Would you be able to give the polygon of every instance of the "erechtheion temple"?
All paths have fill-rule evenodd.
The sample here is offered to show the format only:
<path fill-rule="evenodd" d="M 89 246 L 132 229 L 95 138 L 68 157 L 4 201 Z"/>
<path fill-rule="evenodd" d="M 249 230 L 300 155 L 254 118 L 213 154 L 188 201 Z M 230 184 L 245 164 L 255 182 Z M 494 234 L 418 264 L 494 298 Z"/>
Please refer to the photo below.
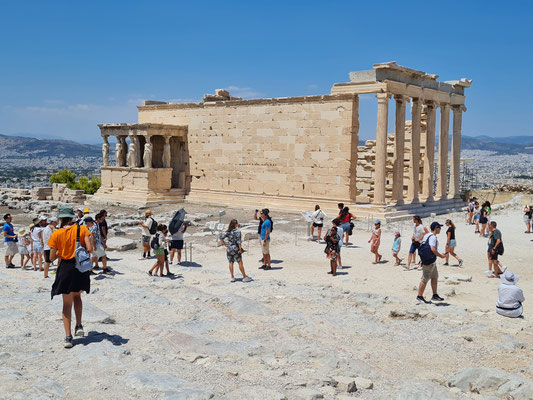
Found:
<path fill-rule="evenodd" d="M 95 197 L 98 201 L 145 205 L 186 200 L 234 206 L 266 207 L 299 210 L 312 209 L 317 202 L 326 210 L 337 210 L 337 202 L 343 202 L 359 215 L 389 216 L 446 211 L 462 205 L 459 194 L 462 113 L 466 110 L 464 89 L 470 86 L 470 80 L 439 82 L 436 76 L 388 62 L 374 65 L 372 70 L 352 72 L 348 83 L 334 83 L 330 95 L 243 100 L 232 96 L 225 90 L 217 90 L 215 95 L 205 95 L 202 102 L 181 104 L 146 101 L 139 108 L 138 124 L 99 124 L 104 142 L 103 147 L 102 185 Z M 359 147 L 359 95 L 375 94 L 377 101 L 376 138 Z M 395 101 L 395 133 L 388 134 L 389 104 Z M 110 136 L 116 137 L 115 153 L 116 165 L 109 165 Z M 450 111 L 452 115 L 451 155 L 449 158 Z M 411 119 L 406 122 L 406 105 L 410 101 Z M 438 142 L 436 136 L 437 110 L 440 106 Z"/>

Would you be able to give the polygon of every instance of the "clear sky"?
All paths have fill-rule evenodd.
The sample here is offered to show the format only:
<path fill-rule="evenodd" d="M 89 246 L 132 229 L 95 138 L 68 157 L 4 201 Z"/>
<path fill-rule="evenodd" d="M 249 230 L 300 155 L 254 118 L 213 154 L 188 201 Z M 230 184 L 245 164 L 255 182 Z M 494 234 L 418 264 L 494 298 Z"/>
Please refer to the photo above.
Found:
<path fill-rule="evenodd" d="M 533 3 L 529 1 L 286 1 L 89 1 L 0 1 L 2 13 L 0 27 L 0 133 L 67 138 L 87 143 L 100 143 L 98 123 L 137 122 L 136 106 L 144 99 L 172 101 L 199 101 L 204 93 L 213 93 L 215 88 L 230 88 L 232 94 L 249 98 L 328 94 L 334 82 L 347 82 L 349 71 L 370 69 L 374 63 L 396 60 L 398 64 L 440 75 L 440 80 L 473 79 L 472 87 L 467 90 L 467 111 L 463 119 L 463 134 L 500 136 L 533 135 Z M 361 139 L 375 137 L 376 101 L 369 97 L 361 100 Z"/>

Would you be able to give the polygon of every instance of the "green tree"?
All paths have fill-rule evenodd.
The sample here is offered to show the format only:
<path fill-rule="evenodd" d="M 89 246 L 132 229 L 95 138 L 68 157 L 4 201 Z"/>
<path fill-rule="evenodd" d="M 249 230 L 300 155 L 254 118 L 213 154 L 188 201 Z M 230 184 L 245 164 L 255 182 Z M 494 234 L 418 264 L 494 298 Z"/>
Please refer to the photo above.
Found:
<path fill-rule="evenodd" d="M 68 189 L 77 190 L 83 190 L 87 194 L 93 194 L 97 192 L 101 185 L 101 181 L 100 177 L 93 177 L 90 179 L 85 176 L 81 176 L 76 180 L 77 176 L 75 173 L 67 169 L 64 169 L 57 172 L 58 173 L 53 173 L 49 179 L 50 183 L 58 183 L 67 184 Z"/>
<path fill-rule="evenodd" d="M 49 179 L 50 183 L 54 183 L 67 184 L 68 189 L 74 189 L 74 188 L 76 184 L 76 174 L 68 169 L 64 169 L 52 174 Z"/>

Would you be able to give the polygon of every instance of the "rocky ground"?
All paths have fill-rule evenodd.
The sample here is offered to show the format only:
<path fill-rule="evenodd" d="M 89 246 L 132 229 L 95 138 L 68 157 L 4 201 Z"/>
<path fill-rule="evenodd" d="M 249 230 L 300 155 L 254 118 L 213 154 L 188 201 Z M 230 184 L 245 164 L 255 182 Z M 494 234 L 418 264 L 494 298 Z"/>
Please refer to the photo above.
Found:
<path fill-rule="evenodd" d="M 149 277 L 146 272 L 154 261 L 138 261 L 139 249 L 109 253 L 114 274 L 93 277 L 90 295 L 83 295 L 86 337 L 75 339 L 75 347 L 67 351 L 62 345 L 64 334 L 60 319 L 61 299 L 50 300 L 51 281 L 32 271 L 0 269 L 0 399 L 52 398 L 225 399 L 529 399 L 533 398 L 533 310 L 528 305 L 533 292 L 532 237 L 524 233 L 520 208 L 497 210 L 492 218 L 500 223 L 505 245 L 504 263 L 521 277 L 519 284 L 526 294 L 525 318 L 516 320 L 499 317 L 494 310 L 499 280 L 486 278 L 486 240 L 473 235 L 473 227 L 464 225 L 462 215 L 438 216 L 437 221 L 450 217 L 457 223 L 458 252 L 465 261 L 464 268 L 439 266 L 440 277 L 439 292 L 446 302 L 426 305 L 417 304 L 415 288 L 422 273 L 393 266 L 391 250 L 393 230 L 402 229 L 404 245 L 401 253 L 406 255 L 412 224 L 400 223 L 385 227 L 381 248 L 385 262 L 373 266 L 368 247 L 368 221 L 359 221 L 350 246 L 342 250 L 344 268 L 336 278 L 326 274 L 329 266 L 323 252 L 324 245 L 305 240 L 306 225 L 298 215 L 272 213 L 275 221 L 271 249 L 274 268 L 270 271 L 259 270 L 260 248 L 257 240 L 245 241 L 245 268 L 255 281 L 230 283 L 224 248 L 214 246 L 216 234 L 209 229 L 210 222 L 218 222 L 218 209 L 186 205 L 192 225 L 186 241 L 193 244 L 193 260 L 170 268 L 176 275 L 172 278 Z M 137 210 L 110 208 L 110 223 L 120 239 L 138 241 Z M 236 216 L 244 225 L 245 236 L 252 238 L 256 229 L 249 210 L 226 210 L 223 223 Z M 168 219 L 174 207 L 166 206 L 153 210 L 159 222 Z M 33 215 L 11 210 L 20 226 Z"/>

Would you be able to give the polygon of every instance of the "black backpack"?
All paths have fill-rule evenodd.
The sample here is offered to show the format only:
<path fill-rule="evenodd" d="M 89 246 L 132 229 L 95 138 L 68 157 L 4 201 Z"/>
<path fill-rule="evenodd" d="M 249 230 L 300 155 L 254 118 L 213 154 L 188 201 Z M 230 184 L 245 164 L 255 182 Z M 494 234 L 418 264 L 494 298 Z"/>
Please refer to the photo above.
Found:
<path fill-rule="evenodd" d="M 152 222 L 152 223 L 150 227 L 149 231 L 151 235 L 155 235 L 157 232 L 157 228 L 158 224 L 156 220 L 152 217 L 151 216 Z"/>
<path fill-rule="evenodd" d="M 159 249 L 160 245 L 159 243 L 159 239 L 158 235 L 155 235 L 151 240 L 150 247 L 153 249 Z"/>
<path fill-rule="evenodd" d="M 182 207 L 180 210 L 176 212 L 174 216 L 170 222 L 168 228 L 171 235 L 174 234 L 179 231 L 179 230 L 184 222 L 184 218 L 186 213 L 184 209 Z"/>
<path fill-rule="evenodd" d="M 433 235 L 429 235 L 431 236 L 428 236 L 427 240 L 422 243 L 418 250 L 418 253 L 420 257 L 421 261 L 423 265 L 430 265 L 436 262 L 436 255 L 432 252 L 431 247 L 429 243 L 429 238 Z"/>

